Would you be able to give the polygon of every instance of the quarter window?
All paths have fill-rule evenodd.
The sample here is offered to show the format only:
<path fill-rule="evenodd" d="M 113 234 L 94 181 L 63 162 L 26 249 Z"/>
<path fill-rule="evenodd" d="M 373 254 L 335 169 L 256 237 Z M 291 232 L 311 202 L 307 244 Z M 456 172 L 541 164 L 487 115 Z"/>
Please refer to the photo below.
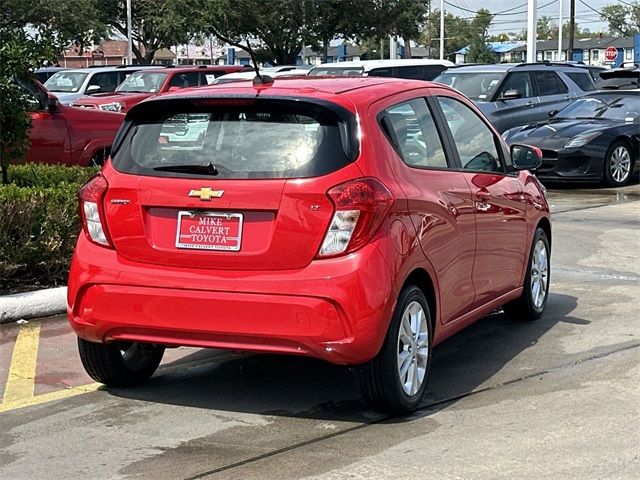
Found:
<path fill-rule="evenodd" d="M 597 90 L 593 82 L 591 75 L 587 72 L 576 72 L 574 73 L 567 73 L 567 76 L 579 87 L 584 91 L 592 91 Z"/>
<path fill-rule="evenodd" d="M 438 101 L 444 114 L 458 152 L 462 168 L 466 170 L 496 172 L 504 172 L 496 144 L 496 138 L 488 126 L 482 121 L 478 115 L 460 101 L 447 97 L 438 97 Z"/>
<path fill-rule="evenodd" d="M 387 125 L 392 130 L 395 137 L 394 142 L 404 161 L 408 165 L 413 167 L 434 168 L 444 168 L 448 167 L 442 143 L 432 116 L 424 99 L 415 99 L 394 106 L 386 110 Z"/>
<path fill-rule="evenodd" d="M 540 96 L 547 96 L 568 93 L 568 88 L 555 72 L 549 71 L 545 71 L 543 72 L 533 72 L 537 84 L 538 92 L 540 92 Z"/>

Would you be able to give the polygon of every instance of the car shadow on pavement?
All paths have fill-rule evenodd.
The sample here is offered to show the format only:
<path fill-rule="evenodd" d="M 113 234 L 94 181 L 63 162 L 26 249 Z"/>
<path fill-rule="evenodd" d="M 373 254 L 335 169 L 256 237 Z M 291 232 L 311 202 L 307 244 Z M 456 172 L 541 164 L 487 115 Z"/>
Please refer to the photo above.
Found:
<path fill-rule="evenodd" d="M 370 422 L 386 418 L 369 409 L 362 399 L 355 379 L 347 367 L 337 366 L 310 358 L 272 355 L 234 355 L 230 353 L 211 350 L 202 350 L 174 362 L 164 364 L 148 384 L 132 389 L 107 389 L 114 396 L 153 402 L 232 412 L 352 422 Z M 545 315 L 535 322 L 524 322 L 501 313 L 484 318 L 434 348 L 434 359 L 428 391 L 424 401 L 425 406 L 538 371 L 543 372 L 549 367 L 543 355 L 529 355 L 536 360 L 521 366 L 508 367 L 510 363 L 518 363 L 517 357 L 524 351 L 535 346 L 539 339 L 559 322 L 580 326 L 590 322 L 569 316 L 577 305 L 576 297 L 551 293 Z M 423 411 L 429 413 L 452 404 L 454 400 Z M 556 351 L 562 352 L 560 345 L 550 345 Z M 403 417 L 389 420 L 404 421 Z"/>

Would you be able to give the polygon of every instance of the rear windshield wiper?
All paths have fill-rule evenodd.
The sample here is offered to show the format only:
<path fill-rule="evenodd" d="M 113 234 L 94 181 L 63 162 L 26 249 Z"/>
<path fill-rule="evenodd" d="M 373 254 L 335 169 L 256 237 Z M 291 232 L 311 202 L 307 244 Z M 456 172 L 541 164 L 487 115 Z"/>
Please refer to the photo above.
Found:
<path fill-rule="evenodd" d="M 219 174 L 219 172 L 215 165 L 209 163 L 207 164 L 187 164 L 171 165 L 155 167 L 153 169 L 156 171 L 163 171 L 181 173 L 186 173 L 206 175 L 211 175 L 215 176 Z"/>

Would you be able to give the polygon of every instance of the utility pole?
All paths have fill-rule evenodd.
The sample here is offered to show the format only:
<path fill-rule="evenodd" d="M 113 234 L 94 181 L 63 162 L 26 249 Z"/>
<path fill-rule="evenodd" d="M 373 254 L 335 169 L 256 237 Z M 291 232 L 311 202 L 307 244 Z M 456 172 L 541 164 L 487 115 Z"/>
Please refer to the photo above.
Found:
<path fill-rule="evenodd" d="M 567 56 L 567 60 L 572 61 L 573 59 L 574 42 L 575 30 L 575 0 L 570 0 L 570 13 L 569 32 L 568 47 Z"/>
<path fill-rule="evenodd" d="M 444 30 L 445 21 L 444 0 L 440 0 L 440 44 L 439 59 L 444 60 Z"/>
<path fill-rule="evenodd" d="M 558 32 L 558 42 L 557 61 L 562 61 L 562 55 L 563 47 L 562 49 L 563 39 L 563 32 L 562 34 L 563 26 L 563 0 L 559 0 L 559 19 L 558 23 L 559 27 Z"/>
<path fill-rule="evenodd" d="M 527 35 L 527 63 L 535 63 L 537 59 L 537 19 L 537 0 L 528 0 Z"/>
<path fill-rule="evenodd" d="M 132 0 L 126 0 L 127 18 L 127 35 L 128 47 L 127 60 L 129 65 L 133 65 L 132 34 Z"/>

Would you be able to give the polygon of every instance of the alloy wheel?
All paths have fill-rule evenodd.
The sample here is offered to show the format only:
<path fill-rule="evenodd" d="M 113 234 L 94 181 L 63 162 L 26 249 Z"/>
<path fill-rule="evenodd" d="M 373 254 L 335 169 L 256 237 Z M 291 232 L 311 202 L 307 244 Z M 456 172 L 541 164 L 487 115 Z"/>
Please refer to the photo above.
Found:
<path fill-rule="evenodd" d="M 410 396 L 416 395 L 425 380 L 429 355 L 429 333 L 426 316 L 423 308 L 420 303 L 413 301 L 406 308 L 400 320 L 397 350 L 397 360 L 399 376 L 404 393 Z"/>
<path fill-rule="evenodd" d="M 544 303 L 547 294 L 548 276 L 548 255 L 545 243 L 540 238 L 535 246 L 531 261 L 531 282 L 530 286 L 531 290 L 531 296 L 535 308 L 540 309 Z"/>
<path fill-rule="evenodd" d="M 611 176 L 616 182 L 620 183 L 624 182 L 630 173 L 631 169 L 631 158 L 629 152 L 625 146 L 620 145 L 612 152 L 609 165 Z"/>

